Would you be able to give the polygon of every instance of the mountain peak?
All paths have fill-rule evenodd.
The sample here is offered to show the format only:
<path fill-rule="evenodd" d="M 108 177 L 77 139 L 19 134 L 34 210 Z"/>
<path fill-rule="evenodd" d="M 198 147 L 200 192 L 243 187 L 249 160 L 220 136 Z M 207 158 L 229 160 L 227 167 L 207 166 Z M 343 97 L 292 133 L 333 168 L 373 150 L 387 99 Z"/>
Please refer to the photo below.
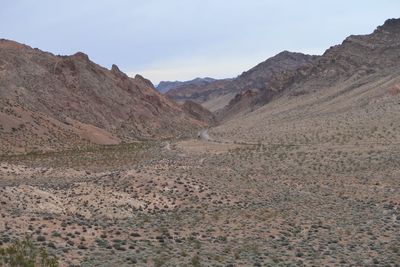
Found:
<path fill-rule="evenodd" d="M 137 80 L 141 81 L 141 82 L 147 86 L 148 86 L 152 88 L 154 88 L 154 86 L 150 80 L 145 78 L 139 74 L 136 74 L 134 78 Z"/>
<path fill-rule="evenodd" d="M 177 89 L 178 88 L 190 86 L 189 87 L 203 86 L 211 83 L 215 81 L 216 81 L 216 79 L 208 77 L 200 78 L 202 77 L 198 77 L 196 78 L 191 80 L 185 81 L 161 81 L 157 86 L 157 88 L 160 92 L 165 93 L 171 90 Z"/>
<path fill-rule="evenodd" d="M 17 49 L 32 48 L 24 44 L 19 43 L 15 41 L 10 40 L 1 38 L 0 41 L 0 47 L 5 48 Z"/>
<path fill-rule="evenodd" d="M 288 51 L 289 50 L 284 50 L 274 56 L 288 56 L 296 54 L 297 54 L 299 53 Z"/>
<path fill-rule="evenodd" d="M 112 64 L 111 71 L 116 72 L 121 72 L 119 68 L 116 64 Z"/>
<path fill-rule="evenodd" d="M 317 58 L 317 56 L 306 55 L 306 54 L 296 52 L 292 52 L 285 50 L 272 57 L 271 57 L 264 61 L 260 63 L 251 69 L 242 73 L 238 78 L 249 78 L 253 80 L 261 77 L 266 78 L 281 70 L 292 70 L 297 69 L 302 66 L 307 65 Z"/>
<path fill-rule="evenodd" d="M 382 31 L 395 32 L 399 32 L 400 34 L 400 18 L 394 19 L 396 18 L 394 18 L 386 20 L 384 24 L 383 25 L 378 27 L 377 29 Z"/>
<path fill-rule="evenodd" d="M 83 61 L 89 62 L 90 60 L 87 54 L 84 53 L 79 51 L 80 52 L 75 53 L 73 56 L 74 58 L 79 59 Z"/>
<path fill-rule="evenodd" d="M 385 22 L 381 27 L 385 29 L 392 30 L 394 29 L 399 30 L 400 28 L 400 18 L 398 19 L 389 19 L 385 21 Z"/>
<path fill-rule="evenodd" d="M 118 77 L 123 79 L 127 79 L 129 77 L 123 72 L 122 72 L 116 64 L 112 64 L 111 71 L 114 75 Z"/>

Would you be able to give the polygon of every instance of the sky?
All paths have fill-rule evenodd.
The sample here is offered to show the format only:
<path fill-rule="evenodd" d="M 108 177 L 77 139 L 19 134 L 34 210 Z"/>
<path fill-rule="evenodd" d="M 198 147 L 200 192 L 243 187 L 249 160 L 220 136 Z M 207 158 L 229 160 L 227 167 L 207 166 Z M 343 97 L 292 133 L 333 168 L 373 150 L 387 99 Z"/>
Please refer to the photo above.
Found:
<path fill-rule="evenodd" d="M 350 34 L 368 34 L 387 19 L 400 17 L 400 0 L 394 0 L 217 0 L 28 0 L 0 0 L 0 38 L 10 39 L 59 55 L 69 55 L 81 51 L 89 55 L 89 59 L 109 69 L 113 63 L 129 75 L 140 74 L 157 84 L 162 80 L 188 80 L 198 77 L 229 78 L 236 76 L 283 50 L 313 54 L 321 54 L 329 47 L 340 43 Z"/>

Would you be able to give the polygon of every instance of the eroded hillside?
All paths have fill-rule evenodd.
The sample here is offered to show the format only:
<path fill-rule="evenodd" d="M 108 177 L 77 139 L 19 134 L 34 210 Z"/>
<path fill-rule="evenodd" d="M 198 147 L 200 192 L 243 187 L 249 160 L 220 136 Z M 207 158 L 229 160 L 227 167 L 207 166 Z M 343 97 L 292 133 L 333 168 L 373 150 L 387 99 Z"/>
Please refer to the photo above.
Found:
<path fill-rule="evenodd" d="M 0 91 L 1 153 L 7 153 L 54 150 L 96 144 L 115 144 L 123 142 L 176 136 L 207 124 L 191 116 L 173 101 L 163 96 L 155 90 L 151 82 L 138 75 L 134 78 L 129 77 L 113 65 L 110 71 L 90 61 L 87 55 L 80 53 L 70 56 L 56 56 L 9 40 L 0 40 Z"/>

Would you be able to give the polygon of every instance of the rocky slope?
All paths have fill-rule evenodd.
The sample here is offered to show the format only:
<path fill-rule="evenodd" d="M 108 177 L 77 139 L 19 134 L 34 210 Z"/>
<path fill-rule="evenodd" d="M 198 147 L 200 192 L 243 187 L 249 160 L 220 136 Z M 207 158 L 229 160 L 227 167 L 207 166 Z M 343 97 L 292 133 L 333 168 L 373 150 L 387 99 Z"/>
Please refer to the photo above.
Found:
<path fill-rule="evenodd" d="M 270 98 L 290 83 L 292 82 L 291 77 L 296 73 L 300 73 L 303 69 L 308 68 L 317 57 L 303 54 L 284 51 L 273 57 L 268 59 L 233 79 L 216 80 L 210 83 L 193 86 L 184 84 L 167 92 L 168 96 L 178 101 L 187 100 L 191 100 L 201 104 L 212 111 L 220 110 L 219 115 L 227 113 L 233 113 L 230 111 L 238 109 L 230 106 L 221 111 L 221 109 L 228 105 L 230 101 L 234 99 L 236 95 L 249 91 L 253 91 L 253 95 L 258 95 L 259 99 L 256 101 L 250 101 L 248 108 L 267 102 Z"/>
<path fill-rule="evenodd" d="M 222 80 L 217 80 L 202 82 L 198 82 L 194 83 L 191 81 L 181 83 L 180 85 L 170 89 L 166 94 L 169 97 L 179 102 L 183 102 L 187 100 L 193 101 L 199 103 L 201 103 L 219 96 L 224 93 L 226 88 L 230 83 L 231 79 L 220 79 Z"/>
<path fill-rule="evenodd" d="M 23 152 L 35 150 L 44 150 L 92 144 L 115 144 L 120 142 L 137 140 L 141 138 L 169 137 L 206 124 L 191 116 L 179 105 L 156 91 L 151 82 L 138 75 L 134 78 L 129 77 L 113 65 L 111 70 L 102 67 L 89 60 L 88 56 L 80 52 L 70 56 L 57 56 L 8 40 L 0 40 L 0 120 L 1 152 Z"/>
<path fill-rule="evenodd" d="M 220 120 L 228 120 L 238 115 L 250 112 L 262 106 L 275 98 L 287 93 L 293 96 L 298 96 L 322 87 L 332 86 L 351 78 L 356 80 L 360 78 L 378 73 L 390 72 L 398 67 L 399 57 L 399 19 L 390 19 L 372 33 L 368 35 L 353 35 L 346 38 L 342 44 L 331 47 L 321 56 L 312 56 L 284 51 L 275 56 L 270 58 L 232 80 L 215 81 L 203 86 L 188 88 L 183 86 L 170 91 L 167 95 L 175 99 L 189 99 L 201 104 L 215 113 Z"/>
<path fill-rule="evenodd" d="M 282 93 L 288 87 L 296 82 L 300 78 L 308 74 L 308 70 L 312 67 L 314 62 L 318 59 L 318 56 L 304 55 L 306 54 L 284 51 L 276 55 L 259 64 L 250 70 L 245 72 L 232 81 L 225 92 L 225 94 L 230 94 L 235 93 L 235 96 L 221 109 L 217 113 L 220 120 L 225 120 L 241 113 L 253 110 L 269 102 L 274 97 Z"/>
<path fill-rule="evenodd" d="M 216 119 L 213 113 L 208 110 L 199 104 L 195 102 L 188 100 L 187 99 L 182 106 L 184 111 L 191 115 L 193 117 L 201 121 L 202 121 L 206 122 L 210 127 L 216 123 Z"/>
<path fill-rule="evenodd" d="M 273 143 L 308 143 L 317 142 L 330 143 L 337 139 L 354 143 L 368 143 L 383 142 L 379 137 L 390 133 L 384 141 L 398 144 L 399 140 L 396 131 L 398 131 L 400 106 L 400 19 L 393 19 L 387 21 L 372 33 L 367 35 L 354 35 L 345 39 L 342 44 L 330 48 L 310 66 L 292 76 L 292 82 L 285 87 L 280 94 L 267 104 L 255 111 L 239 112 L 235 118 L 217 128 L 215 134 L 231 135 L 233 139 L 262 140 L 268 140 Z M 240 103 L 249 102 L 249 98 L 261 99 L 259 96 L 238 97 L 230 103 L 230 107 L 238 107 Z"/>
<path fill-rule="evenodd" d="M 161 92 L 162 93 L 166 93 L 170 90 L 176 89 L 181 87 L 194 86 L 204 86 L 214 81 L 215 81 L 215 79 L 207 77 L 203 78 L 196 78 L 192 80 L 186 81 L 172 81 L 174 82 L 168 81 L 161 81 L 157 86 L 157 90 Z"/>
<path fill-rule="evenodd" d="M 365 35 L 352 35 L 346 38 L 342 44 L 331 47 L 316 61 L 297 87 L 305 87 L 313 85 L 312 87 L 327 86 L 343 82 L 351 78 L 355 80 L 376 74 L 386 75 L 398 70 L 400 59 L 400 19 L 389 19 L 383 25 L 378 27 L 373 33 Z"/>
<path fill-rule="evenodd" d="M 275 98 L 285 95 L 295 98 L 307 94 L 313 93 L 328 88 L 345 85 L 346 92 L 373 82 L 397 72 L 400 60 L 400 19 L 390 19 L 372 33 L 367 35 L 352 35 L 345 39 L 342 44 L 331 47 L 321 56 L 307 56 L 295 53 L 283 52 L 259 65 L 235 79 L 227 88 L 229 92 L 238 92 L 222 109 L 217 111 L 217 116 L 221 120 L 228 120 L 236 116 L 248 113 L 262 106 Z M 388 85 L 390 90 L 397 85 Z M 207 107 L 208 103 L 202 103 Z"/>

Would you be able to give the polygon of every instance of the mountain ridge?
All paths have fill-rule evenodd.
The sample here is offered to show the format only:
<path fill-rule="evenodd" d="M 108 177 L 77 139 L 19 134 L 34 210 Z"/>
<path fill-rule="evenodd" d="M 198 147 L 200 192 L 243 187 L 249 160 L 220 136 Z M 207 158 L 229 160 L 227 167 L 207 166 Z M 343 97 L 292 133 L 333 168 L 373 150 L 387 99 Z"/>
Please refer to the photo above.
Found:
<path fill-rule="evenodd" d="M 382 71 L 382 69 L 389 71 L 397 66 L 400 59 L 400 54 L 396 52 L 400 43 L 399 37 L 400 19 L 387 19 L 383 25 L 377 27 L 372 33 L 363 35 L 350 35 L 340 44 L 330 47 L 320 56 L 307 55 L 300 53 L 284 51 L 258 64 L 230 81 L 225 82 L 216 81 L 195 90 L 191 88 L 181 87 L 166 94 L 177 100 L 188 99 L 200 103 L 214 112 L 220 120 L 229 119 L 238 113 L 249 112 L 262 106 L 277 97 L 286 93 L 294 96 L 304 94 L 312 88 L 326 87 L 355 76 L 360 77 Z M 302 84 L 307 83 L 308 87 Z"/>
<path fill-rule="evenodd" d="M 190 100 L 201 104 L 213 111 L 222 110 L 222 108 L 228 105 L 230 101 L 235 95 L 249 90 L 257 92 L 261 92 L 265 91 L 269 88 L 276 90 L 283 86 L 282 82 L 284 77 L 289 75 L 289 72 L 297 71 L 310 65 L 318 56 L 308 55 L 295 52 L 283 51 L 276 55 L 267 59 L 241 74 L 235 78 L 230 79 L 216 80 L 205 85 L 195 86 L 187 86 L 183 85 L 167 92 L 166 95 L 177 101 Z M 215 108 L 208 105 L 208 102 L 212 102 L 217 98 L 223 98 L 223 101 Z M 259 93 L 268 99 L 270 97 Z"/>
<path fill-rule="evenodd" d="M 85 53 L 78 52 L 70 56 L 58 56 L 9 40 L 1 39 L 0 44 L 0 90 L 1 100 L 0 120 L 3 124 L 0 130 L 2 149 L 8 151 L 28 151 L 34 149 L 45 150 L 64 147 L 87 145 L 92 143 L 113 144 L 123 141 L 128 142 L 144 138 L 165 137 L 171 137 L 206 125 L 206 123 L 193 117 L 173 101 L 162 95 L 156 90 L 150 81 L 138 75 L 131 79 L 115 65 L 109 70 L 91 61 Z"/>

